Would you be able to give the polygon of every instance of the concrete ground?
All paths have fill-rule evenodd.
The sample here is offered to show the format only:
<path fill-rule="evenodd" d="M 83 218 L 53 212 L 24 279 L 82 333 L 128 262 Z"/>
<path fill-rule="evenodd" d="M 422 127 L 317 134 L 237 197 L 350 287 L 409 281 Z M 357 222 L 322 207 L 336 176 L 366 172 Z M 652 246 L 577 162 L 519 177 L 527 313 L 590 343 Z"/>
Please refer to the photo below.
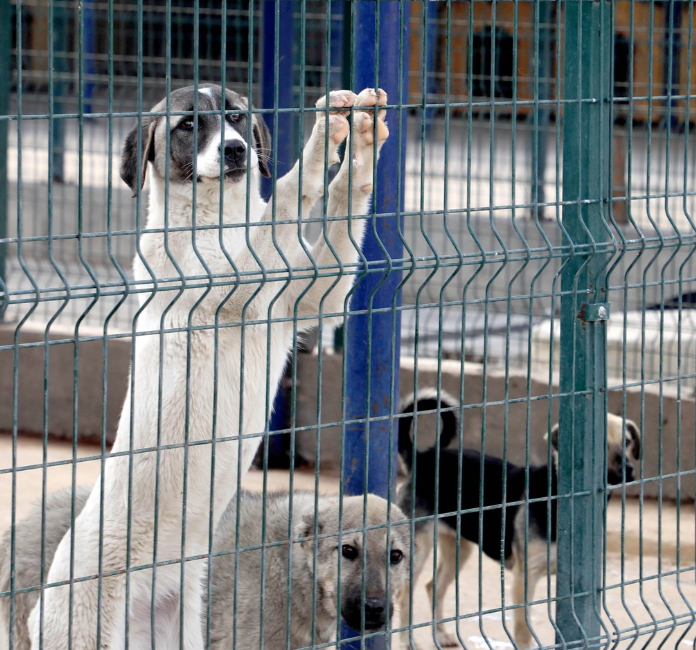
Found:
<path fill-rule="evenodd" d="M 603 617 L 609 632 L 628 629 L 611 648 L 638 648 L 659 648 L 696 647 L 695 521 L 693 505 L 678 507 L 672 503 L 649 501 L 628 500 L 624 511 L 619 498 L 610 503 L 607 520 L 611 528 L 607 534 L 606 591 Z M 23 468 L 14 474 L 6 471 L 13 467 L 12 438 L 0 433 L 0 529 L 4 530 L 11 524 L 13 495 L 17 517 L 21 518 L 42 493 L 42 485 L 49 493 L 71 485 L 74 466 L 76 484 L 92 485 L 100 472 L 99 447 L 79 446 L 76 457 L 86 460 L 73 464 L 55 464 L 73 457 L 71 444 L 51 440 L 44 455 L 41 439 L 23 438 L 17 448 L 14 466 Z M 466 648 L 500 650 L 513 647 L 504 626 L 511 630 L 511 611 L 501 612 L 501 593 L 505 596 L 506 606 L 511 604 L 511 574 L 502 572 L 498 564 L 486 558 L 480 560 L 475 553 L 459 577 L 458 600 L 453 587 L 445 596 L 445 617 L 461 616 L 458 627 L 454 621 L 444 625 L 450 633 L 457 631 Z M 431 557 L 414 590 L 414 638 L 420 650 L 434 647 L 430 610 L 424 587 L 433 571 Z M 531 625 L 543 643 L 551 643 L 554 636 L 549 614 L 554 612 L 545 601 L 530 608 Z M 314 471 L 297 471 L 294 478 L 295 489 L 314 489 Z M 288 488 L 288 472 L 271 470 L 268 475 L 269 488 Z M 328 494 L 338 491 L 336 475 L 321 475 L 320 492 Z M 263 473 L 252 470 L 243 481 L 247 489 L 262 489 Z M 553 577 L 549 583 L 541 581 L 534 596 L 535 600 L 546 600 L 554 591 Z M 636 639 L 636 626 L 642 635 Z"/>

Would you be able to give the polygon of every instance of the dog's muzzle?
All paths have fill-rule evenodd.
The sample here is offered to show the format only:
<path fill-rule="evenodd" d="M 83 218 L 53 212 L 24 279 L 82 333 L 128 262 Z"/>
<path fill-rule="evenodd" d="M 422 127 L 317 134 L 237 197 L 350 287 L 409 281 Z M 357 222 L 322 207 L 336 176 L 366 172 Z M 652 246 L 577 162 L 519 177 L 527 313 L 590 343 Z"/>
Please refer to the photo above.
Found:
<path fill-rule="evenodd" d="M 614 468 L 610 468 L 607 475 L 607 480 L 610 485 L 618 485 L 623 483 L 624 479 L 621 466 Z M 625 470 L 625 482 L 632 482 L 634 479 L 634 472 L 632 464 L 626 461 Z"/>
<path fill-rule="evenodd" d="M 225 170 L 225 176 L 233 181 L 240 180 L 246 171 L 247 157 L 247 147 L 245 143 L 238 140 L 227 140 L 224 144 L 224 149 L 221 144 L 221 155 L 224 156 Z"/>
<path fill-rule="evenodd" d="M 375 630 L 383 628 L 391 614 L 391 609 L 385 597 L 366 597 L 364 603 L 364 618 L 365 630 Z M 342 614 L 345 621 L 353 630 L 360 631 L 362 622 L 361 618 L 361 598 L 352 599 L 344 603 Z"/>

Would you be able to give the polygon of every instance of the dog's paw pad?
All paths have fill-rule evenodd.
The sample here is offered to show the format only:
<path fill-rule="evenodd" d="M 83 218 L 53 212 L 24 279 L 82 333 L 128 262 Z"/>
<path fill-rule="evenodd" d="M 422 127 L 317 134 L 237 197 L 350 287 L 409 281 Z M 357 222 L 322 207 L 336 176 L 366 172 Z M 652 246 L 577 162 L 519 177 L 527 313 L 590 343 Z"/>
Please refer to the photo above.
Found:
<path fill-rule="evenodd" d="M 338 145 L 345 140 L 348 135 L 350 128 L 348 121 L 344 115 L 332 115 L 329 116 L 329 135 L 334 144 Z"/>
<path fill-rule="evenodd" d="M 373 117 L 368 110 L 365 112 L 359 112 L 354 115 L 354 128 L 360 139 L 363 144 L 368 145 L 374 144 L 374 133 L 375 131 Z M 377 141 L 382 142 L 386 140 L 390 134 L 386 124 L 382 119 L 377 119 Z"/>

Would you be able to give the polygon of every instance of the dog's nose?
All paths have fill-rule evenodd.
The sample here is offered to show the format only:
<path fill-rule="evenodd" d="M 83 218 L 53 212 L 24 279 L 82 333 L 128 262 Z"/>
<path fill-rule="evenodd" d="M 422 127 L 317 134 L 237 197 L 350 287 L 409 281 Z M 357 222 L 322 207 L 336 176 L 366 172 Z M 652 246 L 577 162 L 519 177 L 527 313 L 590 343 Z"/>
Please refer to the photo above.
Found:
<path fill-rule="evenodd" d="M 238 140 L 232 140 L 230 141 L 226 141 L 224 147 L 224 155 L 226 164 L 227 164 L 234 168 L 244 166 L 246 159 L 246 145 Z"/>
<path fill-rule="evenodd" d="M 375 598 L 365 597 L 365 617 L 367 622 L 383 624 L 385 617 L 386 607 L 386 602 L 385 598 Z"/>
<path fill-rule="evenodd" d="M 625 473 L 626 481 L 633 481 L 634 479 L 633 467 L 632 464 L 627 462 L 625 466 Z"/>

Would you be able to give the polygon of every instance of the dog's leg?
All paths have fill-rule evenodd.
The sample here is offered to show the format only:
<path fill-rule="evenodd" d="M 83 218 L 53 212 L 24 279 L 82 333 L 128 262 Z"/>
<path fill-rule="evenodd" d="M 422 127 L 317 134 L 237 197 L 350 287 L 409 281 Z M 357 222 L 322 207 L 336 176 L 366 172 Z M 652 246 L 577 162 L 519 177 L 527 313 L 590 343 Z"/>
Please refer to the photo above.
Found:
<path fill-rule="evenodd" d="M 525 566 L 524 554 L 521 550 L 516 553 L 513 582 L 513 597 L 515 604 L 525 604 L 525 606 L 515 608 L 513 613 L 514 623 L 514 635 L 516 644 L 521 648 L 530 648 L 533 644 L 533 636 L 528 623 L 530 612 L 526 603 L 533 600 L 535 587 L 539 580 L 545 574 L 546 562 L 545 543 L 539 544 L 530 544 L 527 554 L 528 561 Z M 527 580 L 526 599 L 525 596 L 525 575 Z"/>
<path fill-rule="evenodd" d="M 413 567 L 413 571 L 410 577 L 410 583 L 414 588 L 414 602 L 416 601 L 415 586 L 429 556 L 433 545 L 433 529 L 432 525 L 427 525 L 422 529 L 416 532 L 416 537 L 414 546 L 415 550 Z M 409 625 L 410 607 L 410 586 L 407 582 L 399 596 L 400 627 L 405 627 Z M 405 630 L 400 633 L 400 640 L 403 650 L 410 650 L 409 630 Z"/>
<path fill-rule="evenodd" d="M 114 650 L 118 647 L 113 641 L 121 631 L 116 629 L 117 621 L 123 619 L 122 613 L 125 608 L 125 596 L 120 579 L 106 578 L 102 585 L 102 605 L 100 613 L 98 602 L 98 589 L 96 579 L 74 583 L 72 601 L 71 605 L 69 585 L 49 588 L 44 593 L 43 620 L 40 624 L 40 611 L 41 601 L 37 602 L 29 618 L 29 629 L 31 637 L 31 646 L 33 650 L 94 650 L 97 646 L 97 620 L 101 613 L 100 648 Z M 50 573 L 48 582 L 63 580 L 68 578 L 56 578 Z M 71 624 L 69 644 L 69 619 Z"/>
<path fill-rule="evenodd" d="M 270 269 L 282 269 L 286 267 L 311 266 L 311 262 L 301 244 L 301 235 L 298 225 L 309 216 L 309 212 L 323 192 L 325 164 L 331 165 L 338 161 L 337 148 L 348 135 L 349 125 L 345 116 L 356 101 L 356 95 L 350 90 L 332 91 L 328 97 L 330 112 L 328 119 L 324 111 L 317 112 L 315 124 L 309 139 L 303 150 L 302 165 L 299 160 L 292 169 L 276 183 L 274 195 L 268 203 L 262 220 L 251 228 L 249 235 L 250 245 L 235 258 L 235 264 L 240 271 L 258 273 L 258 281 L 255 275 L 236 286 L 223 308 L 229 318 L 238 319 L 245 308 L 248 317 L 259 315 L 265 318 L 268 301 L 286 289 L 286 282 L 263 282 L 262 271 Z M 324 97 L 317 102 L 317 108 L 325 108 L 328 100 Z"/>
<path fill-rule="evenodd" d="M 469 558 L 472 548 L 471 543 L 460 537 L 460 546 L 459 561 L 457 565 L 457 536 L 445 533 L 439 536 L 438 553 L 439 558 L 437 572 L 437 593 L 435 593 L 433 579 L 426 586 L 431 603 L 437 598 L 436 610 L 437 624 L 437 637 L 441 647 L 454 647 L 459 645 L 457 638 L 446 630 L 444 624 L 440 622 L 444 617 L 444 610 L 445 596 L 449 587 L 455 580 L 456 576 Z"/>
<path fill-rule="evenodd" d="M 387 104 L 387 95 L 382 89 L 376 94 L 373 88 L 364 89 L 357 97 L 354 108 L 363 107 L 368 110 L 354 112 L 351 133 L 346 143 L 346 153 L 340 169 L 330 186 L 326 217 L 338 219 L 329 221 L 311 251 L 314 262 L 319 267 L 346 265 L 355 265 L 359 258 L 359 250 L 366 225 L 366 215 L 372 190 L 374 168 L 381 148 L 388 137 L 389 131 L 383 119 L 385 111 L 378 111 L 376 117 L 374 107 Z M 338 313 L 343 312 L 345 299 L 353 283 L 354 270 L 350 275 L 344 275 L 338 279 L 332 274 L 296 284 L 293 288 L 296 296 L 301 295 L 300 316 L 317 315 L 321 307 L 323 312 Z M 304 330 L 314 324 L 305 321 Z M 361 217 L 348 219 L 351 214 Z M 377 120 L 375 145 L 375 116 Z M 309 289 L 303 293 L 309 284 Z"/>
<path fill-rule="evenodd" d="M 184 606 L 183 647 L 189 650 L 204 650 L 205 645 L 203 632 L 202 591 L 203 570 L 204 566 L 201 560 L 187 563 L 186 572 L 186 582 L 184 588 Z"/>

